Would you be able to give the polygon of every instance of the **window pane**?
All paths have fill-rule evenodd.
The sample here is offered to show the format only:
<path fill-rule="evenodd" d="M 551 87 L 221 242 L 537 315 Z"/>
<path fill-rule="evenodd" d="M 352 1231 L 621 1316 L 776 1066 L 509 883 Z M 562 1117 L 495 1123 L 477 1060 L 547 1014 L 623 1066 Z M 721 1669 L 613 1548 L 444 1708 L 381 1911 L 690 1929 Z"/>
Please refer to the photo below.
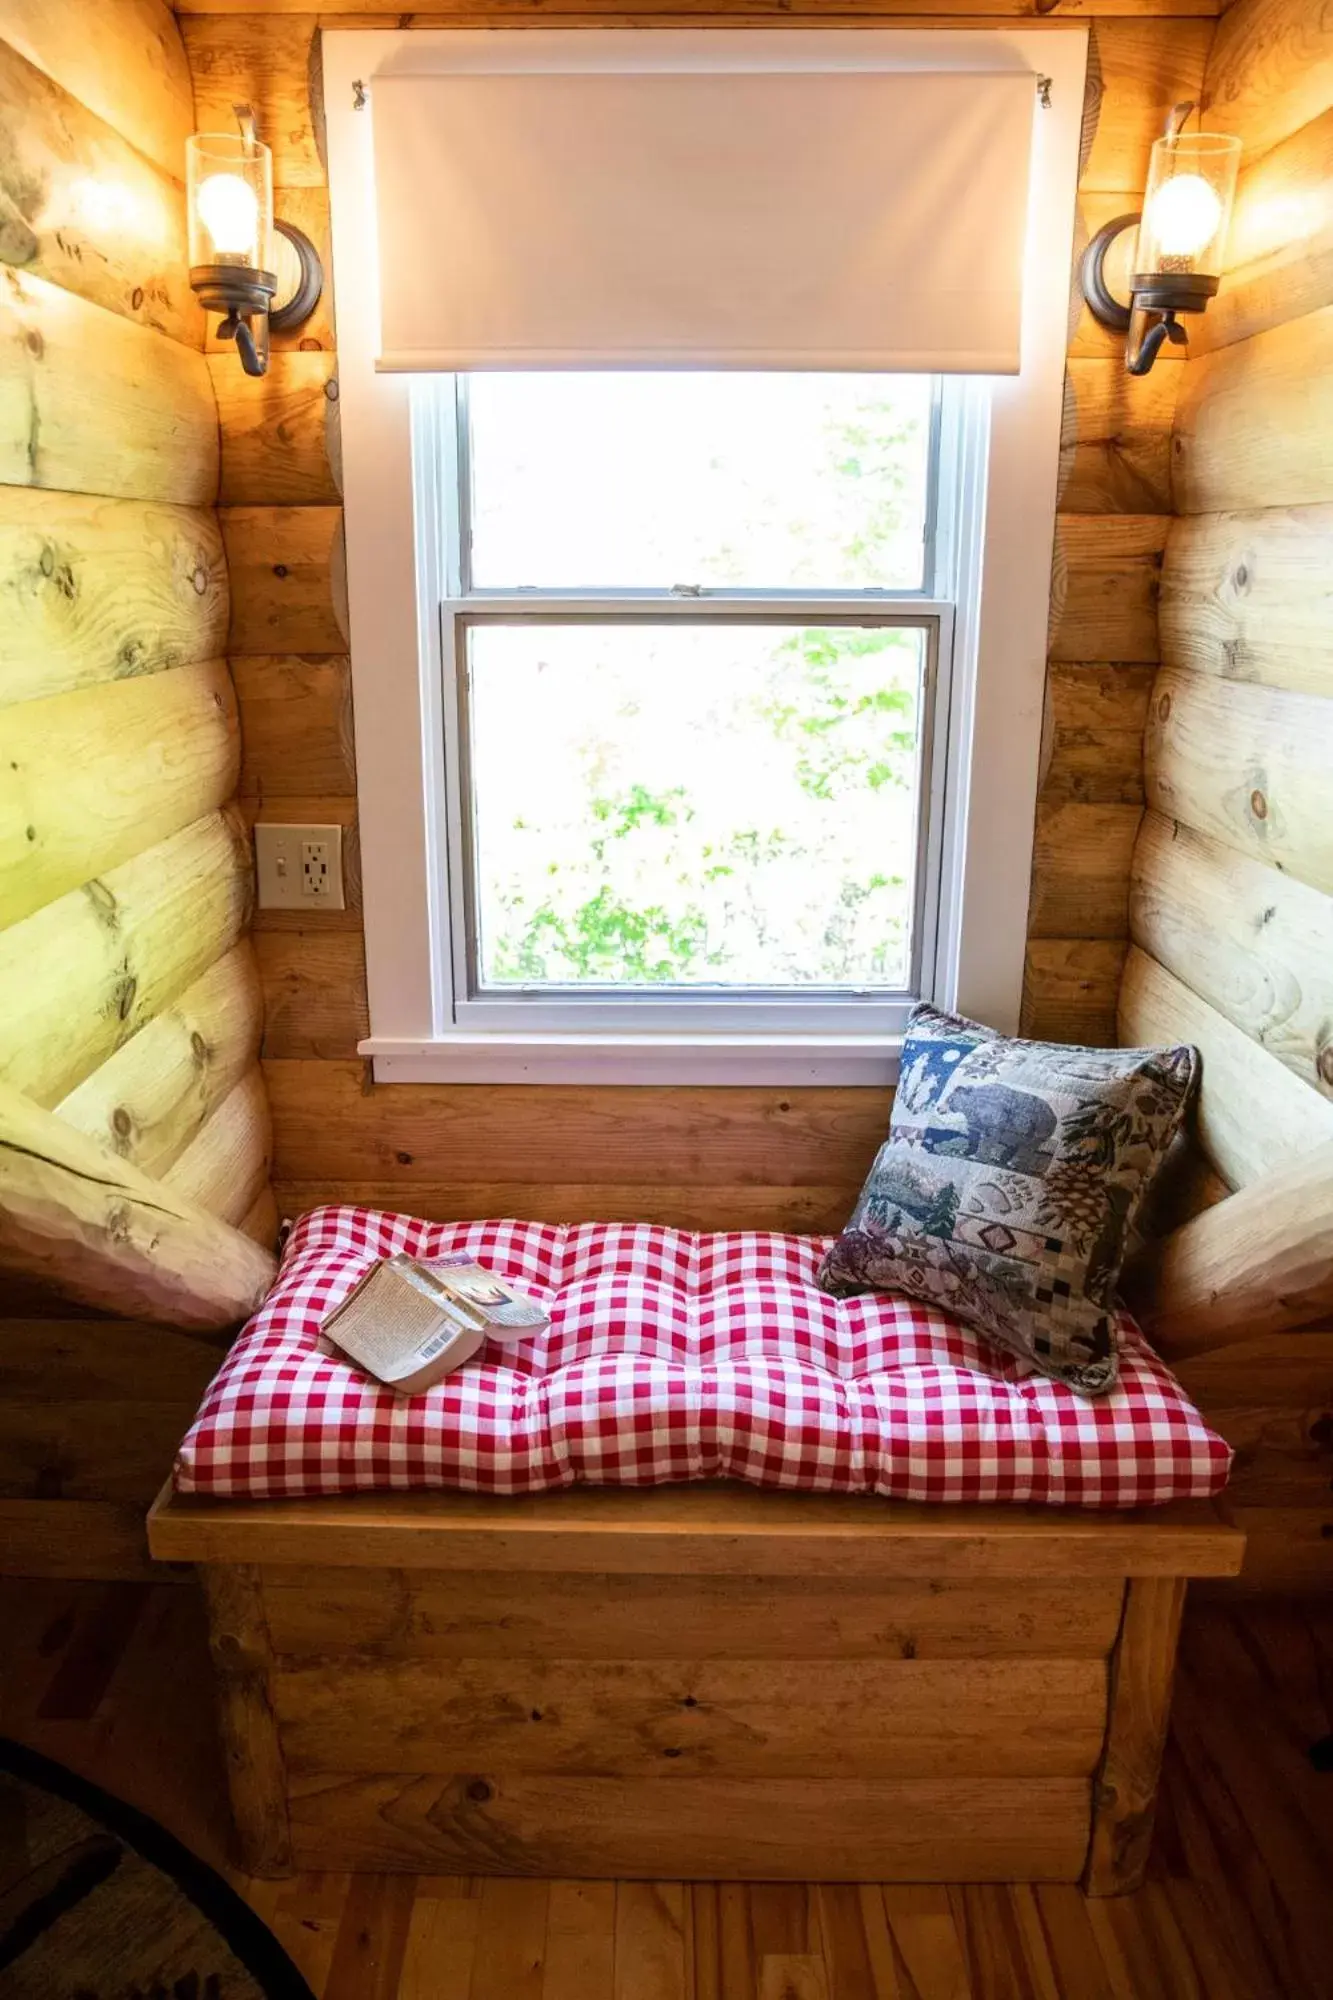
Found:
<path fill-rule="evenodd" d="M 467 633 L 476 977 L 478 986 L 904 988 L 909 984 L 918 815 L 918 749 L 925 636 L 920 628 L 676 622 L 473 625 Z"/>
<path fill-rule="evenodd" d="M 929 483 L 932 383 L 926 376 L 573 373 L 473 375 L 468 382 L 472 492 L 471 578 L 476 588 L 921 588 Z"/>

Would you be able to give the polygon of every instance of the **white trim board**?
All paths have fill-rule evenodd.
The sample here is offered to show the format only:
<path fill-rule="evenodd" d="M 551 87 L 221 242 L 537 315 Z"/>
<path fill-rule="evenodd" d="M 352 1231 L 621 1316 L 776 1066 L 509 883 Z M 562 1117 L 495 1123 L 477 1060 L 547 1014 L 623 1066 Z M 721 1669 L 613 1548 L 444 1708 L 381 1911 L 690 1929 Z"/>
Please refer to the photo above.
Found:
<path fill-rule="evenodd" d="M 659 31 L 325 30 L 322 38 L 334 265 L 339 275 L 338 332 L 349 608 L 370 1033 L 362 1048 L 385 1079 L 486 1081 L 532 1078 L 599 1081 L 629 1055 L 572 1050 L 566 1037 L 486 1038 L 458 1036 L 439 969 L 449 961 L 443 825 L 443 716 L 432 629 L 449 580 L 416 552 L 441 549 L 430 511 L 440 505 L 440 483 L 420 464 L 414 490 L 410 378 L 375 372 L 378 326 L 376 230 L 370 123 L 354 106 L 382 70 L 446 68 L 467 61 L 555 68 L 560 60 L 648 60 Z M 934 980 L 934 998 L 1011 1033 L 1019 1020 L 1039 757 L 1078 158 L 1088 40 L 1086 27 L 1034 28 L 997 24 L 984 30 L 778 29 L 661 31 L 697 59 L 793 60 L 919 67 L 1025 66 L 1050 78 L 1050 108 L 1037 116 L 1024 288 L 1022 373 L 990 381 L 988 434 L 969 447 L 985 462 L 986 515 L 957 524 L 981 585 L 960 608 L 956 644 L 963 659 L 949 743 L 949 781 L 966 800 L 944 858 L 952 916 Z M 730 1076 L 716 1037 L 655 1037 L 638 1073 L 670 1081 L 756 1082 L 752 1060 L 779 1081 L 885 1081 L 885 1067 L 821 1039 L 798 1052 L 788 1037 L 749 1047 Z"/>

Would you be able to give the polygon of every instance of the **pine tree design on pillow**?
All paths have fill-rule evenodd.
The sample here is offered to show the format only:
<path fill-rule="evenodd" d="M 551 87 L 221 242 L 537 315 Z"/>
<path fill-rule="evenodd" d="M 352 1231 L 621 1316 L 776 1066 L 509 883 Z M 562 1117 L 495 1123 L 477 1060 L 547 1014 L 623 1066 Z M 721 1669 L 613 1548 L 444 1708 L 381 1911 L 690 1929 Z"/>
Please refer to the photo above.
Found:
<path fill-rule="evenodd" d="M 823 1260 L 818 1283 L 834 1296 L 893 1289 L 921 1299 L 978 1329 L 1049 1377 L 1089 1397 L 1112 1388 L 1119 1364 L 1112 1330 L 1116 1290 L 1134 1213 L 1183 1122 L 1200 1063 L 1194 1049 L 1106 1050 L 1007 1039 L 978 1024 L 924 1005 L 915 1009 L 908 1028 L 888 1139 L 881 1148 L 847 1228 Z"/>

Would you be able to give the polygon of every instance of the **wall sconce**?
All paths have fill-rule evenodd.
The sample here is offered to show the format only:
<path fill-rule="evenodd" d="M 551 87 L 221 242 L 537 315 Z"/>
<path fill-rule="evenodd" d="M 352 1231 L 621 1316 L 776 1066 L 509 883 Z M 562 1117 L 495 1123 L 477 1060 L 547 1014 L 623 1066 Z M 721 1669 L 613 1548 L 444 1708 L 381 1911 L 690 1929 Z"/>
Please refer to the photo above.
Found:
<path fill-rule="evenodd" d="M 1219 287 L 1241 148 L 1238 137 L 1202 132 L 1186 135 L 1180 129 L 1196 106 L 1183 102 L 1172 109 L 1162 138 L 1154 142 L 1142 214 L 1126 214 L 1104 225 L 1088 244 L 1079 270 L 1083 295 L 1094 316 L 1105 326 L 1127 334 L 1126 368 L 1133 376 L 1147 375 L 1165 341 L 1184 345 L 1188 335 L 1177 314 L 1203 312 Z M 1138 234 L 1127 303 L 1116 296 L 1107 277 L 1107 256 L 1123 233 L 1137 226 Z"/>
<path fill-rule="evenodd" d="M 271 150 L 258 139 L 250 106 L 237 105 L 238 134 L 195 133 L 187 142 L 187 181 L 190 282 L 206 309 L 223 313 L 218 336 L 234 339 L 246 374 L 262 377 L 268 364 L 270 330 L 295 326 L 309 317 L 322 294 L 323 276 L 319 255 L 309 237 L 293 225 L 274 219 Z M 287 267 L 279 278 L 278 261 Z"/>

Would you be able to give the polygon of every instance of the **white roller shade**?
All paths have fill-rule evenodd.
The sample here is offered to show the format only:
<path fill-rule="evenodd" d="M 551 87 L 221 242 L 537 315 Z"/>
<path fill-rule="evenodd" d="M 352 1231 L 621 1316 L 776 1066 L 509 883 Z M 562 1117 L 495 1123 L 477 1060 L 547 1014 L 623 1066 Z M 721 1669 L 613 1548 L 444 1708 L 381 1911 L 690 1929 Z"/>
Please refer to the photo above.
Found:
<path fill-rule="evenodd" d="M 1028 73 L 811 71 L 379 75 L 372 84 L 382 313 L 380 368 L 394 370 L 619 367 L 1017 372 L 1019 361 L 1021 282 L 1035 79 Z"/>

